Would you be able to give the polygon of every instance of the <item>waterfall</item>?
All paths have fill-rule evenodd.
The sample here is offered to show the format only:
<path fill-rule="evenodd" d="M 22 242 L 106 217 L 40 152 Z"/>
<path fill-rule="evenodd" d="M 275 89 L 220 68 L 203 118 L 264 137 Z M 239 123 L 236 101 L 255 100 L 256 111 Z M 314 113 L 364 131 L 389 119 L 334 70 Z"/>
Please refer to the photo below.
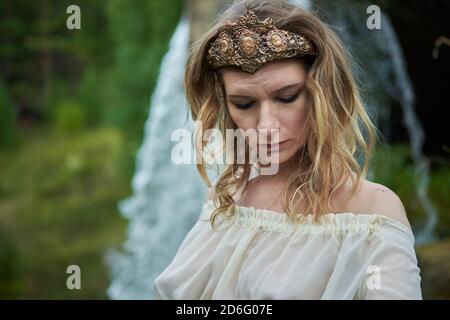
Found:
<path fill-rule="evenodd" d="M 368 101 L 369 112 L 373 115 L 378 125 L 385 137 L 390 138 L 391 134 L 386 124 L 390 123 L 391 106 L 393 101 L 397 102 L 401 107 L 403 115 L 403 122 L 409 137 L 411 158 L 414 162 L 416 174 L 416 193 L 425 212 L 426 220 L 422 228 L 416 231 L 416 239 L 417 245 L 435 240 L 434 230 L 438 220 L 438 213 L 429 198 L 427 193 L 429 177 L 429 162 L 422 152 L 425 136 L 424 131 L 415 112 L 415 97 L 412 84 L 407 72 L 401 47 L 388 16 L 381 12 L 381 30 L 369 30 L 366 26 L 366 20 L 368 16 L 366 13 L 367 3 L 362 2 L 358 4 L 344 0 L 336 0 L 331 3 L 327 2 L 324 10 L 337 30 L 353 57 L 361 62 L 365 62 L 363 70 L 354 71 L 367 73 L 363 77 L 371 96 Z"/>
<path fill-rule="evenodd" d="M 430 242 L 435 240 L 434 230 L 438 221 L 438 213 L 427 194 L 429 179 L 429 163 L 422 151 L 425 139 L 424 131 L 416 114 L 414 109 L 415 101 L 415 97 L 411 82 L 408 76 L 405 65 L 401 47 L 388 17 L 383 15 L 383 26 L 388 42 L 384 44 L 389 50 L 396 78 L 396 85 L 399 90 L 399 95 L 395 92 L 390 92 L 391 96 L 397 99 L 403 110 L 403 122 L 407 130 L 410 140 L 411 156 L 415 164 L 417 180 L 416 192 L 425 211 L 426 215 L 426 220 L 425 224 L 416 234 L 416 241 L 420 244 Z"/>
<path fill-rule="evenodd" d="M 310 10 L 312 5 L 310 0 L 290 0 L 289 2 L 297 6 L 305 9 Z"/>
<path fill-rule="evenodd" d="M 187 113 L 188 109 L 183 87 L 183 77 L 189 42 L 189 18 L 183 15 L 170 41 L 168 51 L 163 58 L 157 83 L 151 99 L 149 115 L 145 125 L 144 141 L 137 155 L 136 164 L 136 171 L 132 181 L 133 195 L 119 203 L 119 209 L 122 215 L 129 220 L 128 235 L 122 252 L 109 252 L 107 258 L 111 271 L 112 280 L 107 292 L 108 296 L 113 299 L 151 299 L 154 293 L 153 280 L 168 264 L 175 254 L 177 248 L 198 217 L 207 190 L 198 173 L 195 165 L 175 165 L 171 160 L 171 152 L 175 142 L 171 141 L 171 133 L 178 128 L 192 129 L 193 124 Z"/>

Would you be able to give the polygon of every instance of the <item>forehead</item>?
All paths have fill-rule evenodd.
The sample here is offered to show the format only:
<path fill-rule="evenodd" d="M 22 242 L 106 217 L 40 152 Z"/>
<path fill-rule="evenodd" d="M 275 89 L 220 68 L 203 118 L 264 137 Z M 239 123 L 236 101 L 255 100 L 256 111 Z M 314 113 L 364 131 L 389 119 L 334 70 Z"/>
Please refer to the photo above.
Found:
<path fill-rule="evenodd" d="M 220 70 L 224 85 L 227 92 L 240 92 L 247 89 L 251 90 L 263 88 L 266 90 L 275 90 L 286 85 L 297 83 L 303 83 L 306 77 L 306 70 L 303 63 L 298 59 L 284 59 L 282 60 L 277 60 L 266 64 L 259 69 L 254 74 L 247 73 L 239 69 L 233 68 L 224 68 Z"/>

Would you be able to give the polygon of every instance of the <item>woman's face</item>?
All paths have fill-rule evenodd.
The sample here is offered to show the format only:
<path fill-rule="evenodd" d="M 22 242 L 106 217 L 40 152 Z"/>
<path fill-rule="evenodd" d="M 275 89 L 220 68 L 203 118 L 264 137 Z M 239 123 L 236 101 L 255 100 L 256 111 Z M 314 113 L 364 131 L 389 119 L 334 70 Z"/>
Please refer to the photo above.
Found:
<path fill-rule="evenodd" d="M 288 161 L 303 145 L 306 140 L 306 120 L 305 87 L 307 72 L 303 63 L 298 59 L 285 59 L 274 61 L 266 64 L 253 74 L 230 68 L 225 68 L 220 70 L 225 92 L 226 104 L 232 119 L 239 129 L 244 130 L 252 129 L 256 130 L 258 136 L 262 135 L 268 140 L 258 139 L 259 148 L 267 148 L 267 154 L 278 153 L 278 164 Z M 272 144 L 277 142 L 276 136 L 270 134 L 272 129 L 278 129 L 279 144 Z"/>

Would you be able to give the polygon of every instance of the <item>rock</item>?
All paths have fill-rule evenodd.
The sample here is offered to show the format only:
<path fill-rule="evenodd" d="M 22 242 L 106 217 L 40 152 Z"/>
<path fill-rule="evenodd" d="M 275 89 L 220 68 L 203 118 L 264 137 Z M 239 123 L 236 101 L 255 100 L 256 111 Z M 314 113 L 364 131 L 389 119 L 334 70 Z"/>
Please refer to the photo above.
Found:
<path fill-rule="evenodd" d="M 418 255 L 419 266 L 421 270 L 423 299 L 450 299 L 450 238 L 442 241 L 423 245 L 416 247 L 417 257 Z"/>

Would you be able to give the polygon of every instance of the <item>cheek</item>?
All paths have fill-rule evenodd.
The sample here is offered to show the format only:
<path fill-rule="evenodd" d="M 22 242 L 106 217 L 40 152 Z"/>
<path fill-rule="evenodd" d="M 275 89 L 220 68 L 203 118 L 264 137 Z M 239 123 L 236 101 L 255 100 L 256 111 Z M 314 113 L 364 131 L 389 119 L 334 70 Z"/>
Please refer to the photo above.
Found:
<path fill-rule="evenodd" d="M 306 107 L 304 103 L 300 103 L 295 106 L 294 105 L 292 109 L 288 109 L 280 114 L 281 126 L 286 132 L 286 133 L 295 137 L 300 137 L 304 130 L 306 123 L 307 114 Z"/>

